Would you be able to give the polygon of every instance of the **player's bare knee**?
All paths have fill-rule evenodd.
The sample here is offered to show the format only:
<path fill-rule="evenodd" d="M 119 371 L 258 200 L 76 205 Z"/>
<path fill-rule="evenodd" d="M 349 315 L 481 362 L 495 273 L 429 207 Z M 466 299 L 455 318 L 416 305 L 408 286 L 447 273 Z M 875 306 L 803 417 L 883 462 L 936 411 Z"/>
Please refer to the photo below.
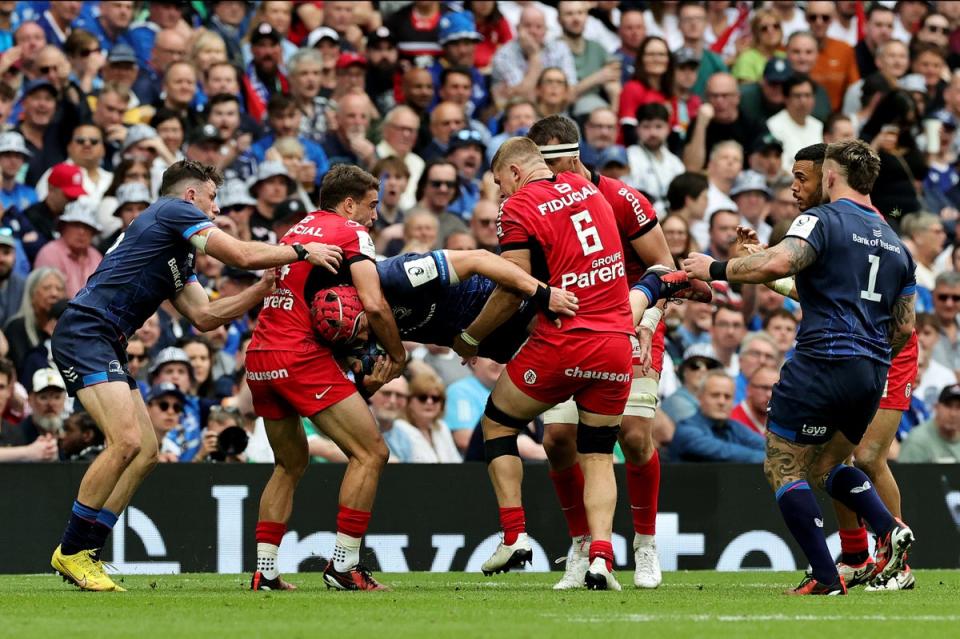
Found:
<path fill-rule="evenodd" d="M 854 456 L 853 465 L 872 478 L 887 464 L 886 451 L 882 451 L 876 446 L 865 445 L 858 448 Z"/>
<path fill-rule="evenodd" d="M 612 454 L 615 447 L 620 429 L 620 425 L 608 426 L 589 426 L 580 421 L 577 430 L 577 451 L 581 454 Z"/>
<path fill-rule="evenodd" d="M 650 424 L 642 425 L 633 425 L 625 418 L 619 433 L 619 439 L 625 458 L 632 463 L 644 463 L 652 456 L 654 449 L 654 444 L 652 436 L 652 428 Z"/>
<path fill-rule="evenodd" d="M 576 463 L 577 452 L 575 430 L 558 425 L 545 428 L 542 443 L 552 469 L 564 469 Z"/>
<path fill-rule="evenodd" d="M 120 459 L 124 467 L 128 466 L 137 458 L 141 451 L 141 442 L 138 436 L 134 437 L 122 436 L 113 441 L 108 448 L 113 447 Z"/>

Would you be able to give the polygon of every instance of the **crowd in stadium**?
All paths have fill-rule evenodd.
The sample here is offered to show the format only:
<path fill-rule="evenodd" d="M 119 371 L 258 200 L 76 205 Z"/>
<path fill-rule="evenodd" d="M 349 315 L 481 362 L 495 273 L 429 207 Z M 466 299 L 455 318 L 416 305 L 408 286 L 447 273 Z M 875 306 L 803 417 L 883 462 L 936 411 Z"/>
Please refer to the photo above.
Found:
<path fill-rule="evenodd" d="M 960 249 L 954 238 L 960 213 L 960 2 L 728 2 L 374 2 L 333 0 L 173 2 L 0 1 L 0 356 L 0 461 L 92 460 L 103 447 L 103 437 L 88 414 L 74 411 L 51 355 L 50 338 L 62 312 L 137 215 L 155 201 L 164 169 L 184 157 L 218 167 L 227 179 L 219 191 L 217 227 L 239 239 L 273 243 L 319 203 L 319 183 L 333 164 L 357 164 L 381 179 L 380 206 L 372 231 L 378 256 L 441 248 L 497 250 L 499 192 L 487 168 L 498 146 L 547 115 L 568 114 L 581 130 L 580 158 L 588 168 L 636 187 L 653 203 L 677 266 L 693 250 L 728 259 L 740 225 L 752 227 L 765 245 L 781 237 L 799 212 L 791 171 L 796 151 L 813 144 L 861 137 L 881 155 L 881 172 L 871 199 L 908 245 L 917 264 L 920 367 L 890 460 L 960 463 Z M 767 404 L 781 364 L 791 356 L 800 316 L 798 304 L 761 285 L 730 286 L 714 283 L 714 301 L 666 305 L 666 352 L 654 438 L 664 460 L 763 462 Z M 220 329 L 198 334 L 168 302 L 127 342 L 129 371 L 139 381 L 165 462 L 274 461 L 244 379 L 244 359 L 257 311 Z M 388 383 L 369 400 L 394 462 L 443 463 L 484 459 L 477 425 L 503 365 L 482 358 L 465 365 L 450 348 L 408 343 L 412 359 L 405 375 Z M 261 274 L 226 266 L 201 252 L 195 266 L 199 280 L 213 297 L 232 296 L 258 282 Z M 337 446 L 303 421 L 314 461 L 346 461 Z M 525 459 L 544 459 L 543 424 L 537 419 L 518 445 Z"/>

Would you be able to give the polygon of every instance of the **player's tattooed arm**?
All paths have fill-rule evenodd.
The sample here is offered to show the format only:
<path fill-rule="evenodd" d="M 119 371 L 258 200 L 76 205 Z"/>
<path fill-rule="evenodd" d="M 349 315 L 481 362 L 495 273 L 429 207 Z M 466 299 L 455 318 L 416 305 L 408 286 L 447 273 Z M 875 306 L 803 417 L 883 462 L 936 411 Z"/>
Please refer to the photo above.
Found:
<path fill-rule="evenodd" d="M 915 294 L 899 297 L 892 308 L 889 335 L 889 339 L 892 349 L 892 357 L 896 356 L 902 349 L 910 338 L 915 325 Z"/>
<path fill-rule="evenodd" d="M 796 274 L 814 262 L 817 256 L 816 252 L 810 244 L 801 238 L 793 237 L 786 237 L 783 241 L 772 247 L 745 257 L 737 258 L 730 261 L 727 267 L 728 278 L 731 282 L 754 283 L 761 283 Z"/>

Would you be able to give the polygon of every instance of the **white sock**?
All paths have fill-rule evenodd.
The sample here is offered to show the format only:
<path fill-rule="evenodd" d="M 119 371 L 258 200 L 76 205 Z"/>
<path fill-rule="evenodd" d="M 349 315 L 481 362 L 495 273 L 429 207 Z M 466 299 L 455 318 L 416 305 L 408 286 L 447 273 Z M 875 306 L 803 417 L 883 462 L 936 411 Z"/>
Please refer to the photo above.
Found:
<path fill-rule="evenodd" d="M 334 569 L 339 572 L 347 572 L 359 563 L 359 553 L 362 541 L 362 538 L 352 537 L 340 532 L 337 533 L 333 557 Z"/>
<path fill-rule="evenodd" d="M 649 545 L 654 543 L 655 539 L 655 535 L 644 535 L 636 533 L 635 534 L 634 540 L 633 544 L 634 548 L 641 546 Z"/>
<path fill-rule="evenodd" d="M 257 543 L 257 570 L 268 580 L 276 579 L 279 575 L 277 560 L 279 546 L 267 543 Z"/>

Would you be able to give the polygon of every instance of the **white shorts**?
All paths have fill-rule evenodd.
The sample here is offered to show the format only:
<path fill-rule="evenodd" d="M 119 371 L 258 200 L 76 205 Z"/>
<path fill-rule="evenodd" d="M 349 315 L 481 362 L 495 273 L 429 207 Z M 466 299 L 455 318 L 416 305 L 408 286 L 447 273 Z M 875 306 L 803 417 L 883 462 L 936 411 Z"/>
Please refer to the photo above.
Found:
<path fill-rule="evenodd" d="M 658 403 L 658 380 L 646 377 L 632 379 L 630 394 L 624 410 L 624 416 L 636 416 L 651 419 L 655 416 Z M 577 424 L 579 420 L 578 408 L 571 397 L 566 401 L 556 405 L 543 413 L 544 424 Z"/>

